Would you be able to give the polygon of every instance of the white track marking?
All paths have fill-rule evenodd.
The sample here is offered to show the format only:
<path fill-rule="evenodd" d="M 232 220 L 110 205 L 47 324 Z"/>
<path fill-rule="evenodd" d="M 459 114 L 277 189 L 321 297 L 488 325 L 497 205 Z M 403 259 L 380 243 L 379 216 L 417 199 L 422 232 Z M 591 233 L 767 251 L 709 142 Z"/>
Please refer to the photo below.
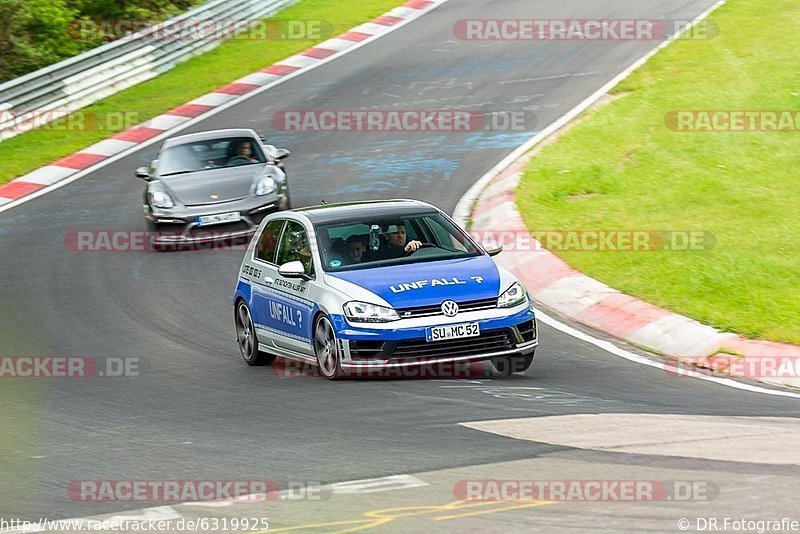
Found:
<path fill-rule="evenodd" d="M 49 520 L 52 522 L 60 522 L 64 525 L 81 523 L 87 526 L 102 523 L 109 526 L 116 521 L 138 521 L 179 519 L 183 516 L 172 506 L 192 506 L 214 508 L 227 507 L 242 503 L 251 506 L 256 500 L 257 495 L 249 495 L 230 500 L 176 503 L 170 506 L 162 506 L 146 508 L 140 510 L 128 512 L 124 515 L 117 515 L 104 519 L 95 519 L 86 517 L 58 520 Z M 416 488 L 429 486 L 430 484 L 410 474 L 401 474 L 377 478 L 348 481 L 330 484 L 319 487 L 319 491 L 330 491 L 334 494 L 365 494 Z M 47 531 L 43 528 L 39 528 L 37 523 L 26 528 L 20 528 L 10 529 L 2 532 L 9 534 Z M 282 490 L 277 501 L 281 501 L 292 495 L 292 490 Z"/>
<path fill-rule="evenodd" d="M 669 372 L 672 367 L 667 363 L 655 361 L 649 358 L 624 349 L 608 341 L 597 338 L 559 321 L 537 309 L 536 316 L 539 321 L 563 333 L 596 346 L 601 349 L 630 361 Z M 695 378 L 746 391 L 800 399 L 800 394 L 791 392 L 772 389 L 743 383 L 732 379 L 698 374 L 685 375 L 689 378 Z"/>

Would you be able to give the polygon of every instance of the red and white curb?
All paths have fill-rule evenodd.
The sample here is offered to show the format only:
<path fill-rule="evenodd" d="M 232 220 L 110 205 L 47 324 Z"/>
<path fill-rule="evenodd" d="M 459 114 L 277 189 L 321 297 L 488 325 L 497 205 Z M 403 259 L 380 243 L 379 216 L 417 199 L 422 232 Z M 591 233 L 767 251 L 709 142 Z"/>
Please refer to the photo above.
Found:
<path fill-rule="evenodd" d="M 465 226 L 471 218 L 470 230 L 478 235 L 498 235 L 505 232 L 524 236 L 526 242 L 532 245 L 525 251 L 506 251 L 496 257 L 499 263 L 514 273 L 524 284 L 536 302 L 572 320 L 651 351 L 673 358 L 677 364 L 725 370 L 725 363 L 738 357 L 756 360 L 760 358 L 795 362 L 795 370 L 800 362 L 800 347 L 789 344 L 747 339 L 732 333 L 723 332 L 692 319 L 647 303 L 625 294 L 577 271 L 541 245 L 528 231 L 516 207 L 514 193 L 522 173 L 534 155 L 531 149 L 569 123 L 660 50 L 681 35 L 677 34 L 638 60 L 566 114 L 514 151 L 475 183 L 460 200 L 454 212 L 455 220 Z M 541 313 L 553 327 L 574 337 L 588 341 L 604 349 L 635 362 L 667 369 L 674 367 L 669 364 L 656 363 L 581 332 Z M 800 388 L 800 372 L 790 376 L 758 376 L 759 381 L 775 385 Z M 775 393 L 771 390 L 744 385 L 725 378 L 705 377 L 712 381 L 747 390 Z M 721 0 L 693 20 L 685 32 L 726 2 Z M 737 375 L 738 369 L 732 365 L 727 368 L 728 376 L 748 378 L 753 376 Z M 789 396 L 793 393 L 780 393 Z"/>
<path fill-rule="evenodd" d="M 403 5 L 357 27 L 259 71 L 248 75 L 141 124 L 116 134 L 109 138 L 0 186 L 0 212 L 10 208 L 78 178 L 89 171 L 118 159 L 137 147 L 157 141 L 169 134 L 179 130 L 293 77 L 350 52 L 406 24 L 441 5 L 449 0 L 410 0 Z"/>
<path fill-rule="evenodd" d="M 732 333 L 723 332 L 694 320 L 634 298 L 577 271 L 538 243 L 528 231 L 515 205 L 514 193 L 520 177 L 519 167 L 523 167 L 532 157 L 527 155 L 501 174 L 483 191 L 473 210 L 471 230 L 479 234 L 494 235 L 505 232 L 524 233 L 534 251 L 506 251 L 496 257 L 499 263 L 510 270 L 521 280 L 536 302 L 572 320 L 651 351 L 674 358 L 677 364 L 688 364 L 725 371 L 724 367 L 714 363 L 715 358 L 726 362 L 735 358 L 783 360 L 800 363 L 800 347 L 788 344 L 747 339 Z M 777 377 L 759 376 L 758 380 L 776 385 L 800 387 L 800 377 L 795 375 L 790 377 Z M 736 377 L 736 365 L 729 368 L 730 376 Z"/>

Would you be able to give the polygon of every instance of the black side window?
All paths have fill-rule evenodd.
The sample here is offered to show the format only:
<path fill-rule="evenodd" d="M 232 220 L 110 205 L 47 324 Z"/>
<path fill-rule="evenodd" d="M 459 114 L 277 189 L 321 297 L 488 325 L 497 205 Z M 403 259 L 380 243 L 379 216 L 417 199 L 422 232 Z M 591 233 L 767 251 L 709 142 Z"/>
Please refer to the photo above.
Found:
<path fill-rule="evenodd" d="M 258 240 L 257 245 L 256 257 L 261 260 L 270 263 L 275 263 L 275 255 L 281 231 L 286 220 L 279 220 L 272 221 L 266 225 Z"/>

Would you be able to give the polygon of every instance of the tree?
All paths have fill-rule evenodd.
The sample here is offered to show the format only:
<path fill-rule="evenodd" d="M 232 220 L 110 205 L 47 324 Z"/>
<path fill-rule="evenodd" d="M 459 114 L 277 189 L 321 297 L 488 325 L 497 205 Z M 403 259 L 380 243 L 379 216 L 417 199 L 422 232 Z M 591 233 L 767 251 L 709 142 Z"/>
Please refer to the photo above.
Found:
<path fill-rule="evenodd" d="M 172 17 L 200 3 L 203 0 L 0 0 L 0 82 L 19 76 L 57 62 L 94 47 L 119 35 L 106 36 L 81 31 L 80 20 L 106 21 L 124 19 L 133 19 L 143 21 L 157 21 Z"/>
<path fill-rule="evenodd" d="M 78 53 L 88 46 L 70 36 L 69 27 L 78 14 L 67 6 L 65 0 L 0 0 L 0 82 L 43 67 Z"/>
<path fill-rule="evenodd" d="M 201 0 L 68 0 L 68 5 L 78 11 L 81 15 L 93 20 L 125 19 L 156 20 L 165 19 L 176 15 L 198 4 Z"/>

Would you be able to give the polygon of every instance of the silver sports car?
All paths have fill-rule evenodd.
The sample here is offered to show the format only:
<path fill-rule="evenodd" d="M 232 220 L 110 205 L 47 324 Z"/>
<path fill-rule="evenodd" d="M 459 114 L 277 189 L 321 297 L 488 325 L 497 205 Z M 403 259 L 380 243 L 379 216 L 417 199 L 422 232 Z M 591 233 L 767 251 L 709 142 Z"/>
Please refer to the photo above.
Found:
<path fill-rule="evenodd" d="M 168 245 L 237 239 L 251 236 L 266 214 L 291 208 L 287 178 L 282 161 L 289 156 L 289 151 L 266 144 L 252 129 L 227 129 L 190 134 L 172 138 L 165 141 L 157 157 L 150 165 L 136 170 L 136 176 L 147 181 L 142 206 L 149 231 L 154 233 L 153 244 L 159 248 Z"/>

